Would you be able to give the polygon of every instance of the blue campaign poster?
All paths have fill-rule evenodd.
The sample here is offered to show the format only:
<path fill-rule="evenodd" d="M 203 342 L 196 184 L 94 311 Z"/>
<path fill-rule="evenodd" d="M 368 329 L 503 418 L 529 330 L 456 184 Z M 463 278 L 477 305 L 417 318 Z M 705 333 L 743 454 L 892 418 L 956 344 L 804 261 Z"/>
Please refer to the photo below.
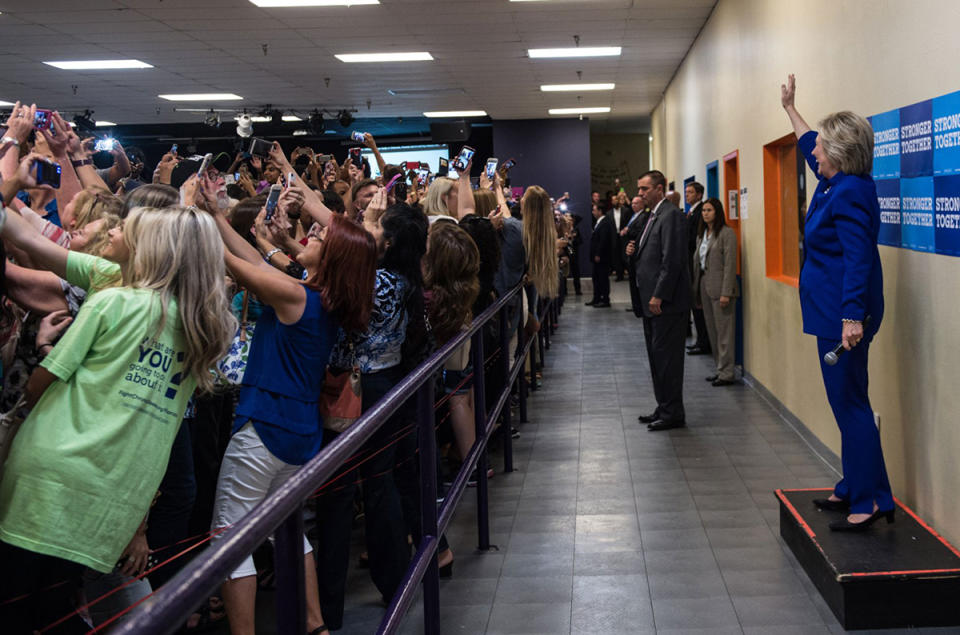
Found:
<path fill-rule="evenodd" d="M 881 214 L 881 222 L 878 241 L 879 244 L 897 247 L 901 246 L 900 181 L 895 179 L 876 180 L 876 185 Z"/>
<path fill-rule="evenodd" d="M 936 176 L 954 174 L 960 174 L 960 91 L 932 99 L 933 152 L 933 174 Z"/>
<path fill-rule="evenodd" d="M 898 109 L 875 115 L 870 118 L 875 137 L 874 144 L 873 177 L 877 179 L 900 178 L 900 110 Z"/>
<path fill-rule="evenodd" d="M 933 175 L 932 124 L 932 100 L 926 100 L 900 109 L 900 178 L 907 178 Z"/>
<path fill-rule="evenodd" d="M 935 251 L 934 212 L 934 177 L 919 177 L 910 179 L 900 179 L 901 209 L 901 243 L 903 247 L 919 251 L 931 252 Z"/>
<path fill-rule="evenodd" d="M 960 175 L 934 177 L 935 201 L 935 244 L 937 253 L 955 256 L 960 255 Z"/>

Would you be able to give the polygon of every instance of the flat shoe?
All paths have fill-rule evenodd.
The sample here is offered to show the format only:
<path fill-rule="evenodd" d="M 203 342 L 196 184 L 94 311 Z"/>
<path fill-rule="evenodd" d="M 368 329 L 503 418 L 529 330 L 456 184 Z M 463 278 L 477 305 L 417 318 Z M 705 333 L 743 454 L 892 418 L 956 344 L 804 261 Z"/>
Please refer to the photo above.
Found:
<path fill-rule="evenodd" d="M 656 412 L 649 415 L 642 415 L 638 416 L 638 421 L 641 423 L 651 424 L 652 423 L 659 420 L 659 417 Z"/>
<path fill-rule="evenodd" d="M 716 387 L 733 385 L 737 383 L 733 380 L 727 380 L 718 378 L 711 382 L 712 386 Z"/>
<path fill-rule="evenodd" d="M 708 382 L 713 382 L 717 380 L 718 378 L 718 376 L 716 375 L 712 375 L 707 377 L 704 379 Z"/>

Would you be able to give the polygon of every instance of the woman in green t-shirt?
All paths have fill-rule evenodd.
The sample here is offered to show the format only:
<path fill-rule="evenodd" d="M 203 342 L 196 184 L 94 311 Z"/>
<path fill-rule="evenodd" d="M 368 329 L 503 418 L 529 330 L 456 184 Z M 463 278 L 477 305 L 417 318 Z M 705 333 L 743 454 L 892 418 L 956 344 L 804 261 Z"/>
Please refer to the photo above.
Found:
<path fill-rule="evenodd" d="M 209 370 L 225 353 L 236 327 L 223 283 L 225 272 L 222 242 L 212 217 L 194 208 L 172 207 L 163 209 L 139 208 L 131 212 L 123 227 L 113 228 L 103 259 L 68 251 L 30 230 L 21 217 L 0 215 L 1 236 L 29 254 L 34 262 L 90 292 L 74 323 L 55 347 L 41 350 L 47 356 L 28 381 L 26 397 L 33 408 L 14 441 L 0 481 L 0 570 L 16 574 L 0 576 L 0 600 L 27 594 L 28 599 L 4 607 L 4 628 L 16 632 L 39 630 L 72 611 L 71 596 L 84 565 L 104 573 L 112 570 L 139 529 L 161 480 L 188 399 L 196 387 L 211 389 L 213 377 Z M 29 169 L 36 155 L 26 157 L 14 177 L 19 189 L 36 186 Z M 54 594 L 35 595 L 36 591 L 66 580 Z"/>

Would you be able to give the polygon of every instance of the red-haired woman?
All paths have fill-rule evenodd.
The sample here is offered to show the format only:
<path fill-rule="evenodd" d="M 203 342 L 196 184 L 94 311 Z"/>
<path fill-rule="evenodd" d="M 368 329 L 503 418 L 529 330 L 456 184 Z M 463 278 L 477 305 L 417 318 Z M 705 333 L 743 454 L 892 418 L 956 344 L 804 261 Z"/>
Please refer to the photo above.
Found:
<path fill-rule="evenodd" d="M 259 318 L 239 396 L 232 436 L 221 466 L 214 511 L 213 530 L 233 525 L 286 481 L 301 466 L 321 449 L 323 434 L 317 419 L 318 401 L 328 360 L 340 327 L 349 332 L 365 329 L 371 316 L 377 251 L 374 239 L 358 225 L 342 217 L 326 214 L 327 226 L 317 235 L 312 235 L 297 260 L 306 270 L 306 278 L 302 283 L 266 264 L 255 248 L 233 230 L 225 216 L 219 212 L 214 215 L 228 251 L 225 262 L 237 280 L 267 305 Z M 254 633 L 256 573 L 252 557 L 248 557 L 223 585 L 222 592 L 233 635 Z M 316 570 L 310 544 L 304 538 L 308 632 L 314 635 L 326 631 L 318 599 Z M 294 197 L 281 196 L 281 206 Z"/>

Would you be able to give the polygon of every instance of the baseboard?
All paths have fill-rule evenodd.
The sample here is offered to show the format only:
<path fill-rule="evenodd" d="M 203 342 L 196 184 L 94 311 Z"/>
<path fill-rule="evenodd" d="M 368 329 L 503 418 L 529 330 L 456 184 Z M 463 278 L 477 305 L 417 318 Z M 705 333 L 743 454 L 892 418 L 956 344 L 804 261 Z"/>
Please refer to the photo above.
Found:
<path fill-rule="evenodd" d="M 793 413 L 756 378 L 747 372 L 743 372 L 743 382 L 752 389 L 775 410 L 788 427 L 798 434 L 801 438 L 819 458 L 839 476 L 842 475 L 842 466 L 840 458 L 827 446 Z"/>

